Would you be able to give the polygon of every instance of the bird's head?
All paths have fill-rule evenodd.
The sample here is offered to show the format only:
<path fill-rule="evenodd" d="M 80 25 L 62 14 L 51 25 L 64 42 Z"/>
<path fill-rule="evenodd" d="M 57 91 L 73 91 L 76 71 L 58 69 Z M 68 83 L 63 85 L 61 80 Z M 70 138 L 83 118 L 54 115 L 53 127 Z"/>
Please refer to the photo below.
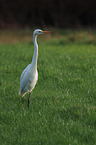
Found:
<path fill-rule="evenodd" d="M 41 29 L 37 29 L 33 32 L 33 36 L 34 34 L 35 36 L 41 34 L 47 33 L 51 33 L 51 31 L 42 31 Z"/>

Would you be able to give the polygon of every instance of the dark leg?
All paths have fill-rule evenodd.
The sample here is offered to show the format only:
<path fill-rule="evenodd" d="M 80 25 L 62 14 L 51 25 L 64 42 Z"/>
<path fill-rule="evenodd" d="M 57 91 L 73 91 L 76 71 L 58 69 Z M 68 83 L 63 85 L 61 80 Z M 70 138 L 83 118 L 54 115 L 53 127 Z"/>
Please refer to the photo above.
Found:
<path fill-rule="evenodd" d="M 30 108 L 30 93 L 28 93 L 28 108 Z"/>

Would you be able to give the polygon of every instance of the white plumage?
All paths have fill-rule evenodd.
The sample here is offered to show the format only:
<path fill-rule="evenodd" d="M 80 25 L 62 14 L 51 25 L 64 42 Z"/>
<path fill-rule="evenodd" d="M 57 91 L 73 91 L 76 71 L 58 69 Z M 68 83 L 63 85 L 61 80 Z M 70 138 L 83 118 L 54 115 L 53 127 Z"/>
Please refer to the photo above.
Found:
<path fill-rule="evenodd" d="M 37 69 L 33 68 L 32 65 L 33 64 L 29 64 L 22 73 L 21 75 L 20 82 L 20 90 L 19 94 L 22 96 L 24 96 L 27 92 L 31 92 L 33 90 L 38 79 L 38 73 Z"/>
<path fill-rule="evenodd" d="M 29 106 L 30 104 L 30 94 L 29 94 L 34 88 L 38 79 L 37 63 L 38 55 L 38 48 L 37 39 L 37 35 L 45 33 L 50 33 L 50 31 L 43 31 L 40 29 L 36 29 L 33 33 L 34 50 L 33 58 L 31 64 L 28 65 L 24 70 L 21 75 L 20 82 L 20 89 L 19 93 L 22 97 L 23 96 L 27 93 L 28 93 L 28 107 L 31 107 Z"/>

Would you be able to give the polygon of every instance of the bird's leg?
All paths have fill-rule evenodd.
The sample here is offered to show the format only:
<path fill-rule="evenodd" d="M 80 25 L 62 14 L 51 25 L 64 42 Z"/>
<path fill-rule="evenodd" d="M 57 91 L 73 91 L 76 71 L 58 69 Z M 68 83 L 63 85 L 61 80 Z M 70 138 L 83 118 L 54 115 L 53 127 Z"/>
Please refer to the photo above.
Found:
<path fill-rule="evenodd" d="M 30 108 L 30 93 L 28 91 L 28 108 Z"/>

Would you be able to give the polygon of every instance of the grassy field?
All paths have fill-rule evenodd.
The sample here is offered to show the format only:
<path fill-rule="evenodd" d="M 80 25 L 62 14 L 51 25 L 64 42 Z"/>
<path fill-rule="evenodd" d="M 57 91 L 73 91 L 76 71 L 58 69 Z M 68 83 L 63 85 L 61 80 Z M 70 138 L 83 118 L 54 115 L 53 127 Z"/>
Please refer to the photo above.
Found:
<path fill-rule="evenodd" d="M 53 29 L 53 34 L 43 35 L 38 37 L 39 50 L 38 65 L 39 78 L 36 86 L 31 95 L 30 111 L 27 106 L 27 100 L 28 98 L 27 93 L 23 99 L 19 95 L 19 88 L 20 76 L 25 67 L 31 62 L 33 54 L 34 49 L 32 39 L 32 30 L 25 30 L 10 32 L 12 31 L 0 31 L 0 84 L 0 145 L 65 145 L 96 145 L 96 32 L 84 30 L 85 31 L 57 30 Z"/>

